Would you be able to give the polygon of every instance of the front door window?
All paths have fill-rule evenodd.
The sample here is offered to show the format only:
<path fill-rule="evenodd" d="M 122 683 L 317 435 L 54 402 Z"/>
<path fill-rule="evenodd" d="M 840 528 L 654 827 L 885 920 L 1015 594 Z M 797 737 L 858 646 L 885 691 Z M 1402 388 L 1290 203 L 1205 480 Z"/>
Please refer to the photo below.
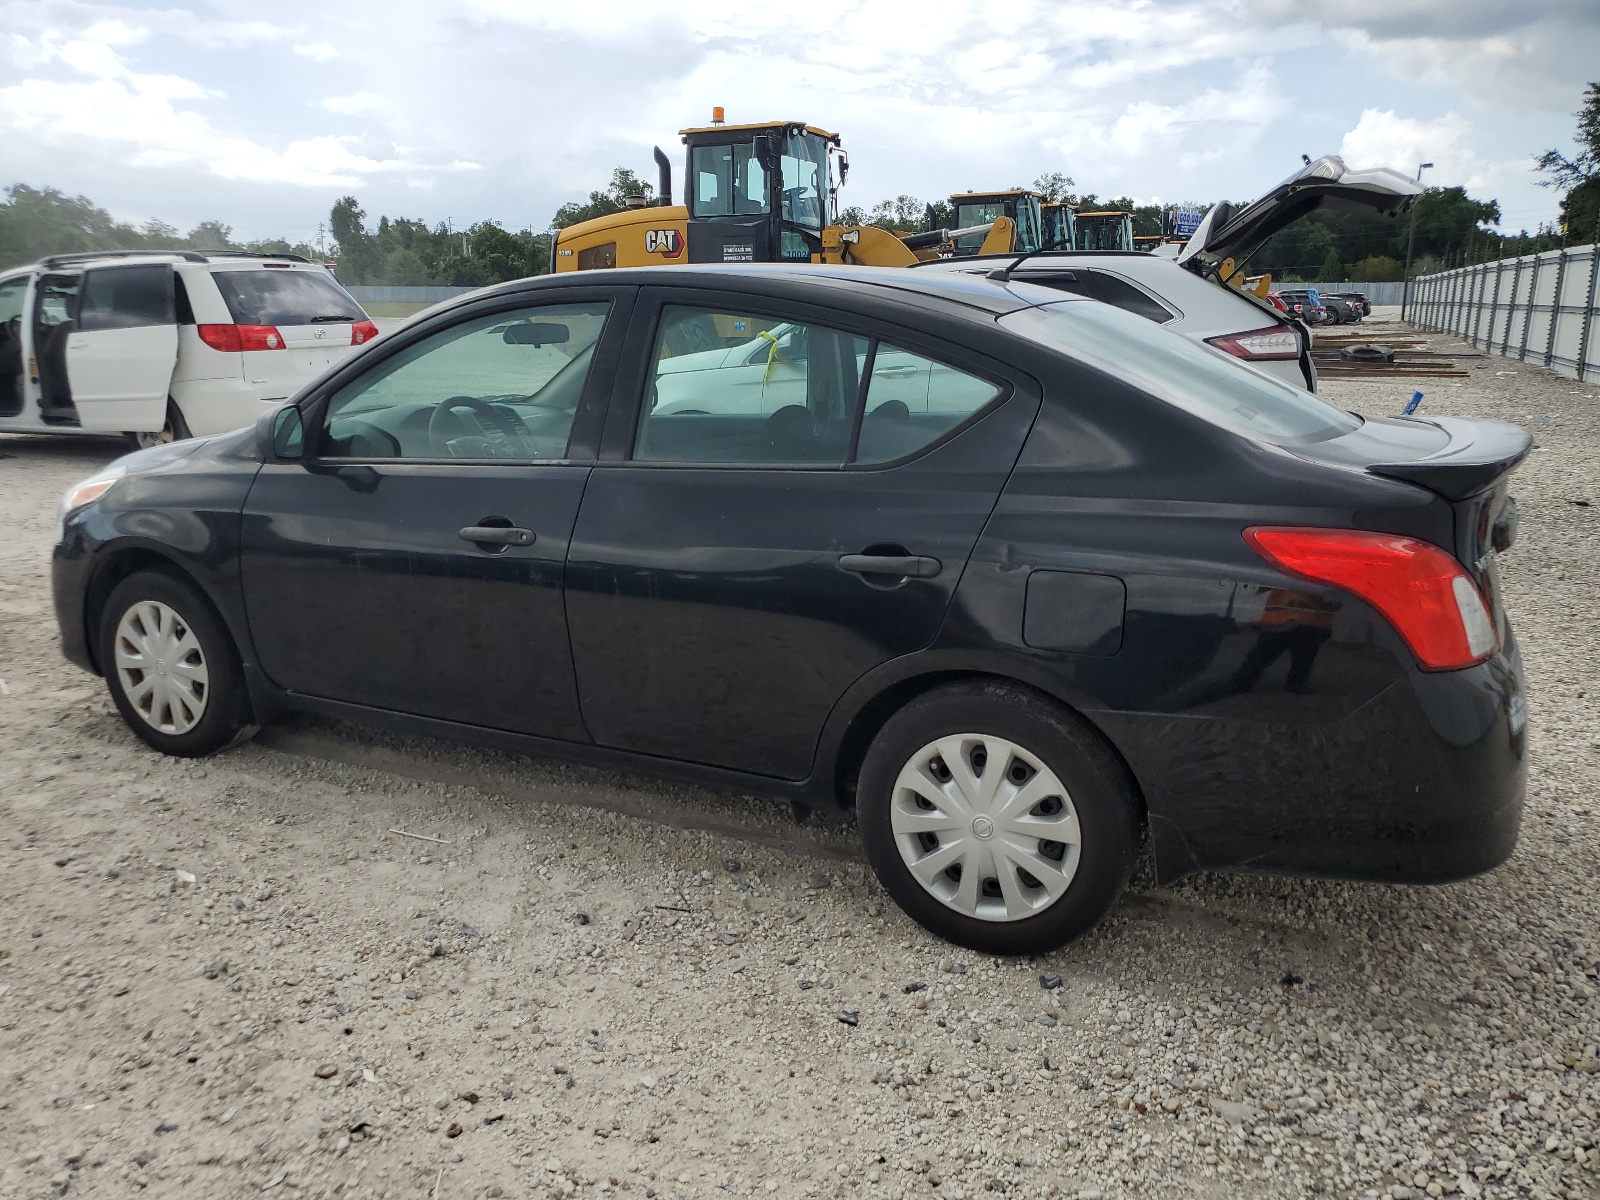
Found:
<path fill-rule="evenodd" d="M 543 306 L 497 313 L 467 321 L 415 343 L 333 395 L 317 450 L 323 458 L 438 459 L 537 461 L 563 458 L 608 306 L 602 303 Z"/>

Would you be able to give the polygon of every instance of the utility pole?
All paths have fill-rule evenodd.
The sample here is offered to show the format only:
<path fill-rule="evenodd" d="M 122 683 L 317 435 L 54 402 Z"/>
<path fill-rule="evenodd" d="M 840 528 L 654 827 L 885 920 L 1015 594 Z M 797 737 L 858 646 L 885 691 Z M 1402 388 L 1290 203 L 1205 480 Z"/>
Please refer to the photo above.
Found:
<path fill-rule="evenodd" d="M 1407 254 L 1404 275 L 1401 321 L 1406 319 L 1411 279 L 1412 261 L 1417 213 L 1422 198 L 1420 195 L 1412 207 L 1412 216 L 1408 235 Z M 1433 163 L 1423 163 L 1418 166 L 1416 180 L 1420 183 L 1422 171 L 1433 167 Z"/>

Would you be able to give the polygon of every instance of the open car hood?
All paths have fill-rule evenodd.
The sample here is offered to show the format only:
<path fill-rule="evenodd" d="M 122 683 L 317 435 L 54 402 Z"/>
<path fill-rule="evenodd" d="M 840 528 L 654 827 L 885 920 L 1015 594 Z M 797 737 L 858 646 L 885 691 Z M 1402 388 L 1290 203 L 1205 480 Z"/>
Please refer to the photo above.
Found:
<path fill-rule="evenodd" d="M 1421 186 L 1399 173 L 1382 167 L 1356 171 L 1348 169 L 1340 157 L 1329 154 L 1309 164 L 1256 201 L 1239 208 L 1224 201 L 1212 207 L 1178 257 L 1178 262 L 1200 272 L 1230 257 L 1240 264 L 1267 239 L 1299 217 L 1320 208 L 1376 214 L 1391 218 L 1406 212 L 1422 192 Z"/>

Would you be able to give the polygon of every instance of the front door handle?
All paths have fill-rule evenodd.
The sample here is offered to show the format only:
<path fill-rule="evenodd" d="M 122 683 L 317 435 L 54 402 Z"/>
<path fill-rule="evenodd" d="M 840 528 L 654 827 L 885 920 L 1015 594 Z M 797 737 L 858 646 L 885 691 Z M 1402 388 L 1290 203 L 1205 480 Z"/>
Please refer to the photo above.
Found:
<path fill-rule="evenodd" d="M 927 556 L 899 555 L 847 554 L 839 558 L 840 569 L 853 573 L 901 578 L 932 578 L 940 573 L 942 566 L 939 560 Z"/>
<path fill-rule="evenodd" d="M 487 526 L 467 526 L 458 532 L 463 540 L 479 545 L 518 546 L 532 545 L 537 539 L 533 530 L 517 527 Z"/>

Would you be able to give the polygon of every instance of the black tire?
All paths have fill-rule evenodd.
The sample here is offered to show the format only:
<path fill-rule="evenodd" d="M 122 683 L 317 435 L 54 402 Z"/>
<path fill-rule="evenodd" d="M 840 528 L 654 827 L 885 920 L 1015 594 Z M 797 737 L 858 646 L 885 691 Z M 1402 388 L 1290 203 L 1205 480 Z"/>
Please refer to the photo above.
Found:
<path fill-rule="evenodd" d="M 127 432 L 123 435 L 131 447 L 136 450 L 188 439 L 192 436 L 182 412 L 169 396 L 166 408 L 165 422 L 162 429 L 153 433 L 141 432 Z"/>
<path fill-rule="evenodd" d="M 178 757 L 203 757 L 247 739 L 255 731 L 239 655 L 231 637 L 208 601 L 193 586 L 173 573 L 147 569 L 128 576 L 113 589 L 103 611 L 98 634 L 99 662 L 114 703 L 131 730 L 145 743 L 161 753 Z M 180 622 L 179 629 L 192 632 L 206 676 L 198 719 L 188 728 L 164 731 L 136 705 L 127 688 L 133 675 L 118 668 L 118 626 L 134 607 L 152 602 L 166 607 Z"/>
<path fill-rule="evenodd" d="M 931 932 L 955 944 L 995 955 L 1031 955 L 1053 950 L 1089 931 L 1111 907 L 1130 877 L 1137 856 L 1141 824 L 1137 797 L 1125 769 L 1106 745 L 1067 709 L 1027 688 L 992 679 L 941 686 L 911 702 L 887 721 L 868 750 L 860 775 L 857 797 L 858 820 L 869 861 L 883 886 L 906 913 Z M 929 892 L 909 869 L 898 848 L 890 817 L 895 786 L 903 766 L 937 738 L 963 733 L 987 734 L 1011 740 L 1050 769 L 1065 788 L 1078 820 L 1081 851 L 1075 872 L 1061 895 L 1035 915 L 1012 920 L 987 920 L 960 912 Z"/>

